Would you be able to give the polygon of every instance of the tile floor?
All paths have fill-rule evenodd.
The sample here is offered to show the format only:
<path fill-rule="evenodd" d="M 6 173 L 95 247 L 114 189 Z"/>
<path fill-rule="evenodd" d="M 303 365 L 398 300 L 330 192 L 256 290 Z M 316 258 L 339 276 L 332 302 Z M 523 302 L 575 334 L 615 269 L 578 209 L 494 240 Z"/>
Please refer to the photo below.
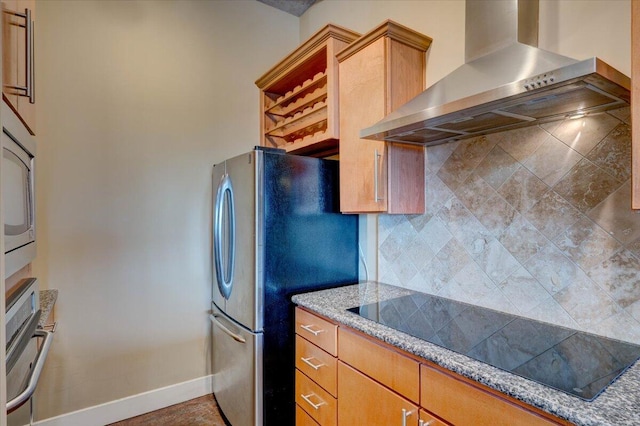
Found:
<path fill-rule="evenodd" d="M 215 426 L 225 426 L 226 424 L 222 418 L 212 394 L 201 397 L 152 412 L 125 420 L 111 424 L 110 426 Z"/>

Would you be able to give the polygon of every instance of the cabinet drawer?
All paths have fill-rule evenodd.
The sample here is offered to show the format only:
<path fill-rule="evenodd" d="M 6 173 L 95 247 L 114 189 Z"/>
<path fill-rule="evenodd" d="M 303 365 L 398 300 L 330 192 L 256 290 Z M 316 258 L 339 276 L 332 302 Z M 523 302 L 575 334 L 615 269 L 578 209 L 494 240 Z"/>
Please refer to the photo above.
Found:
<path fill-rule="evenodd" d="M 337 397 L 337 359 L 321 349 L 299 336 L 296 336 L 296 368 L 302 372 L 312 380 L 318 384 L 332 395 Z"/>
<path fill-rule="evenodd" d="M 297 404 L 301 407 L 316 421 L 322 426 L 335 426 L 337 423 L 337 401 L 332 396 L 298 370 L 296 370 L 296 395 L 295 399 Z"/>
<path fill-rule="evenodd" d="M 334 356 L 337 356 L 337 325 L 301 309 L 296 307 L 296 319 L 295 332 L 317 346 Z"/>
<path fill-rule="evenodd" d="M 533 411 L 527 409 L 491 393 L 467 383 L 460 379 L 425 365 L 421 365 L 421 401 L 420 405 L 452 424 L 469 424 L 499 426 L 529 426 L 567 424 L 561 421 L 557 422 Z"/>
<path fill-rule="evenodd" d="M 449 424 L 444 422 L 427 412 L 423 410 L 420 410 L 420 419 L 422 422 L 421 426 L 449 426 Z"/>
<path fill-rule="evenodd" d="M 338 418 L 341 426 L 363 425 L 372 426 L 386 426 L 395 425 L 418 426 L 418 407 L 414 404 L 340 361 L 338 365 L 338 390 L 339 394 L 338 405 Z"/>
<path fill-rule="evenodd" d="M 317 422 L 303 410 L 300 406 L 296 405 L 296 421 L 295 425 L 298 426 L 319 426 Z"/>
<path fill-rule="evenodd" d="M 367 338 L 340 327 L 339 332 L 339 359 L 343 361 L 376 380 L 415 403 L 419 403 L 420 377 L 420 365 L 417 361 L 378 344 Z"/>

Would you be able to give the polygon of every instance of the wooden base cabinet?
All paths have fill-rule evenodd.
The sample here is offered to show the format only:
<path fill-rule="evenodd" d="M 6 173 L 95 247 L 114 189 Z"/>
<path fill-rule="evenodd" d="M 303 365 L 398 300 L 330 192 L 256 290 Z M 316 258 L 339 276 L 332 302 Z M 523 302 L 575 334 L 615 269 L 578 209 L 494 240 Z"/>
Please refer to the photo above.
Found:
<path fill-rule="evenodd" d="M 471 384 L 461 378 L 457 378 L 451 373 L 447 373 L 423 364 L 420 371 L 421 394 L 421 406 L 426 408 L 433 413 L 453 424 L 466 424 L 500 426 L 545 426 L 561 424 L 569 424 L 551 419 L 540 413 L 527 409 L 508 400 Z"/>
<path fill-rule="evenodd" d="M 297 408 L 296 421 L 298 426 L 332 425 L 347 426 L 361 425 L 372 426 L 447 426 L 453 425 L 528 426 L 569 425 L 572 424 L 480 384 L 348 327 L 340 325 L 300 308 L 296 308 L 296 398 Z M 316 337 L 316 343 L 306 340 L 304 334 Z M 337 349 L 337 357 L 328 352 Z"/>
<path fill-rule="evenodd" d="M 391 21 L 386 21 L 338 53 L 339 71 L 340 141 L 339 148 L 340 170 L 340 208 L 343 213 L 370 213 L 381 212 L 415 214 L 424 213 L 425 150 L 422 146 L 392 143 L 360 139 L 360 130 L 374 124 L 424 90 L 425 86 L 425 53 L 431 42 L 430 38 Z"/>
<path fill-rule="evenodd" d="M 352 425 L 385 426 L 395 425 L 400 426 L 418 426 L 419 411 L 418 406 L 405 399 L 339 360 L 338 367 L 338 413 L 339 425 Z"/>
<path fill-rule="evenodd" d="M 422 409 L 421 408 L 420 415 L 419 426 L 449 426 L 449 424 L 441 420 L 429 413 Z"/>
<path fill-rule="evenodd" d="M 295 322 L 296 340 L 295 355 L 296 377 L 295 395 L 296 405 L 296 426 L 307 425 L 333 426 L 337 425 L 337 337 L 338 325 L 296 307 L 296 318 Z"/>
<path fill-rule="evenodd" d="M 2 0 L 3 24 L 2 45 L 3 99 L 16 113 L 31 134 L 35 134 L 35 123 L 34 50 L 35 0 Z"/>

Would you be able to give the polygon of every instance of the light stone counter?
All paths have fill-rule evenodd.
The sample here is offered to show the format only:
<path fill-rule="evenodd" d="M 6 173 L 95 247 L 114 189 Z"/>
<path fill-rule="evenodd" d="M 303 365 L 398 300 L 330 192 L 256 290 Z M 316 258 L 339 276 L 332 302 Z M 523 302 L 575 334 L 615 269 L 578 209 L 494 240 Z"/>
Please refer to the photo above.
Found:
<path fill-rule="evenodd" d="M 390 344 L 499 391 L 575 424 L 584 426 L 607 425 L 615 426 L 640 424 L 640 361 L 636 363 L 622 375 L 591 403 L 486 364 L 369 320 L 346 310 L 356 306 L 390 299 L 414 293 L 414 291 L 372 282 L 368 282 L 349 286 L 297 295 L 292 297 L 293 302 L 347 326 L 351 327 Z"/>
<path fill-rule="evenodd" d="M 48 323 L 47 321 L 52 311 L 58 296 L 58 290 L 53 289 L 51 290 L 41 290 L 39 294 L 40 302 L 41 315 L 40 319 L 38 323 L 38 327 L 41 328 Z"/>

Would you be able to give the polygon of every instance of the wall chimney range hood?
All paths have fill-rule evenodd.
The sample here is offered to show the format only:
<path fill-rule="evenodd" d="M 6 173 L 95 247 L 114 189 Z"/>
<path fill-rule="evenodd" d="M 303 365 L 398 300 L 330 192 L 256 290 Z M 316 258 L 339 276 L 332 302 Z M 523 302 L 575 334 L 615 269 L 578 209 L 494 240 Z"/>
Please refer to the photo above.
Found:
<path fill-rule="evenodd" d="M 595 57 L 580 61 L 537 48 L 538 30 L 538 0 L 466 0 L 465 45 L 465 64 L 461 66 L 376 124 L 361 131 L 361 138 L 430 145 L 521 127 L 622 107 L 630 103 L 630 78 Z"/>

